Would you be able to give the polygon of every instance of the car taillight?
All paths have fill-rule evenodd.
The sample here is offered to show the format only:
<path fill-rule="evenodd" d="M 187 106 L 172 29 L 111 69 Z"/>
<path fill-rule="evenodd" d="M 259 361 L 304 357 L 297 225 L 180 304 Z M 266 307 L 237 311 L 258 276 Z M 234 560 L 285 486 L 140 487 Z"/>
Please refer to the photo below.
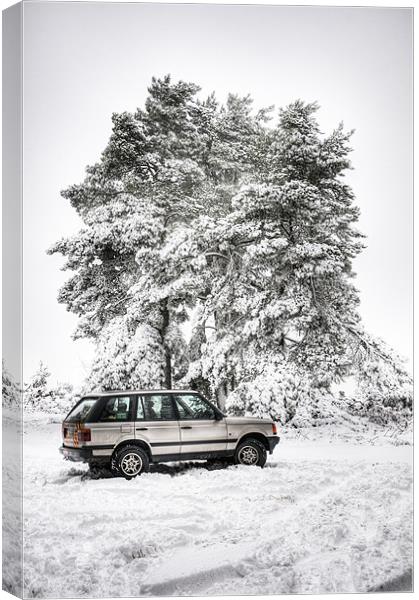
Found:
<path fill-rule="evenodd" d="M 63 438 L 66 438 L 68 434 L 68 428 L 64 427 L 63 426 L 62 431 Z"/>
<path fill-rule="evenodd" d="M 272 433 L 275 435 L 277 435 L 277 427 L 275 423 L 272 423 Z"/>
<path fill-rule="evenodd" d="M 79 442 L 90 442 L 91 440 L 91 430 L 87 428 L 81 428 L 83 429 L 79 429 L 77 433 Z"/>

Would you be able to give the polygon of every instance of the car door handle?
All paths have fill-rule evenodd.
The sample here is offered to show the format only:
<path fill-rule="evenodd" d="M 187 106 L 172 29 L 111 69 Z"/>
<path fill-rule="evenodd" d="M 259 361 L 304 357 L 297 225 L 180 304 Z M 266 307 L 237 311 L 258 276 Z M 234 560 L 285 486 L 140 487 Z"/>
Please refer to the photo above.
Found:
<path fill-rule="evenodd" d="M 182 426 L 181 429 L 192 429 L 192 426 Z"/>
<path fill-rule="evenodd" d="M 144 431 L 149 429 L 146 427 L 142 427 L 144 428 L 136 428 L 136 431 Z"/>

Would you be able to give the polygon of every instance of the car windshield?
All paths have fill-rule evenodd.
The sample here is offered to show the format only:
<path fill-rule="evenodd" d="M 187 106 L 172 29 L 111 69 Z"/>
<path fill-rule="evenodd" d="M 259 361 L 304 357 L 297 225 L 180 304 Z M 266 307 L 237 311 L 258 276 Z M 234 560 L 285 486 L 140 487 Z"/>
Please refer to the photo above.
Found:
<path fill-rule="evenodd" d="M 75 406 L 69 414 L 66 419 L 67 422 L 85 422 L 93 406 L 96 402 L 98 398 L 85 398 L 79 403 Z"/>

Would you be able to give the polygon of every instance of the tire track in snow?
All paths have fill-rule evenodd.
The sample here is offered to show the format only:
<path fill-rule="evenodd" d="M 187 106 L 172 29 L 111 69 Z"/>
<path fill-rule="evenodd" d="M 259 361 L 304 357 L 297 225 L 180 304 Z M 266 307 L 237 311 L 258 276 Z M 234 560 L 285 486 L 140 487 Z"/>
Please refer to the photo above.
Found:
<path fill-rule="evenodd" d="M 44 446 L 37 446 L 38 456 L 28 455 L 25 459 L 26 536 L 25 541 L 26 595 L 34 597 L 137 596 L 153 589 L 158 594 L 282 593 L 301 590 L 318 591 L 365 591 L 391 577 L 398 577 L 411 560 L 410 535 L 411 472 L 408 464 L 391 462 L 391 457 L 400 458 L 399 448 L 374 466 L 378 451 L 373 447 L 372 460 L 368 459 L 370 448 L 365 449 L 366 460 L 360 461 L 359 451 L 351 459 L 350 448 L 335 453 L 333 446 L 314 452 L 309 448 L 289 448 L 275 454 L 282 460 L 268 463 L 267 468 L 230 467 L 224 470 L 206 470 L 203 466 L 167 468 L 131 481 L 120 479 L 91 479 L 84 468 L 65 467 L 57 452 L 57 443 L 41 432 Z M 34 440 L 28 439 L 28 449 L 34 447 Z"/>
<path fill-rule="evenodd" d="M 242 536 L 243 541 L 228 545 L 214 540 L 210 547 L 189 547 L 181 548 L 174 553 L 167 552 L 145 576 L 145 582 L 141 588 L 141 593 L 145 595 L 186 595 L 192 593 L 220 593 L 237 590 L 237 580 L 243 579 L 247 566 L 253 563 L 252 578 L 256 569 L 258 555 L 266 556 L 266 545 L 271 544 L 271 534 L 264 532 L 249 542 L 247 533 Z M 304 575 L 311 567 L 315 574 L 319 572 L 319 565 L 328 567 L 332 563 L 340 569 L 339 581 L 329 587 L 327 591 L 344 591 L 348 592 L 365 591 L 360 589 L 359 575 L 355 568 L 351 553 L 341 547 L 345 539 L 345 534 L 338 530 L 333 549 L 313 554 L 304 555 L 304 550 L 289 552 L 289 558 L 285 557 L 285 561 L 292 572 L 288 592 L 322 592 L 321 581 L 315 591 L 313 587 L 316 577 L 312 576 L 308 585 L 298 587 L 298 580 L 304 579 Z M 336 493 L 340 496 L 344 495 L 359 481 L 360 475 L 359 471 L 365 471 L 368 478 L 371 467 L 359 462 L 357 465 L 348 465 L 345 471 L 332 470 L 315 493 L 312 485 L 302 487 L 300 496 L 295 503 L 279 513 L 269 522 L 269 530 L 280 530 L 288 522 L 301 522 L 301 505 L 303 505 L 303 516 L 311 507 L 314 509 L 331 501 Z M 263 593 L 273 593 L 272 589 L 265 589 Z M 303 470 L 309 465 L 304 463 L 300 465 Z M 228 581 L 230 585 L 216 585 Z M 259 566 L 264 567 L 263 561 L 259 561 Z M 269 565 L 268 559 L 268 568 L 272 568 L 274 564 Z M 309 501 L 305 498 L 309 495 Z"/>

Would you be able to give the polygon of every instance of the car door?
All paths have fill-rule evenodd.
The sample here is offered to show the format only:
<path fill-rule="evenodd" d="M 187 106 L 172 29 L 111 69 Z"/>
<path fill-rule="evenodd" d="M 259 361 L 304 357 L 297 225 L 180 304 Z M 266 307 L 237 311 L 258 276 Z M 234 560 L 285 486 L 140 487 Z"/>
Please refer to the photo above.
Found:
<path fill-rule="evenodd" d="M 221 452 L 227 450 L 227 427 L 225 419 L 216 419 L 216 414 L 214 409 L 209 402 L 208 402 L 198 394 L 186 393 L 188 394 L 176 394 L 174 397 L 176 403 L 179 419 L 181 442 L 181 454 L 216 452 Z"/>
<path fill-rule="evenodd" d="M 134 419 L 135 395 L 116 395 L 102 398 L 102 406 L 96 422 L 89 424 L 91 431 L 91 445 L 95 446 L 95 455 L 108 454 L 111 449 L 122 441 L 134 438 L 134 431 L 135 423 Z"/>
<path fill-rule="evenodd" d="M 152 393 L 139 396 L 138 401 L 135 425 L 135 438 L 145 440 L 151 447 L 153 456 L 157 458 L 166 455 L 178 455 L 180 452 L 180 438 L 179 423 L 173 400 L 171 394 L 159 393 Z"/>

